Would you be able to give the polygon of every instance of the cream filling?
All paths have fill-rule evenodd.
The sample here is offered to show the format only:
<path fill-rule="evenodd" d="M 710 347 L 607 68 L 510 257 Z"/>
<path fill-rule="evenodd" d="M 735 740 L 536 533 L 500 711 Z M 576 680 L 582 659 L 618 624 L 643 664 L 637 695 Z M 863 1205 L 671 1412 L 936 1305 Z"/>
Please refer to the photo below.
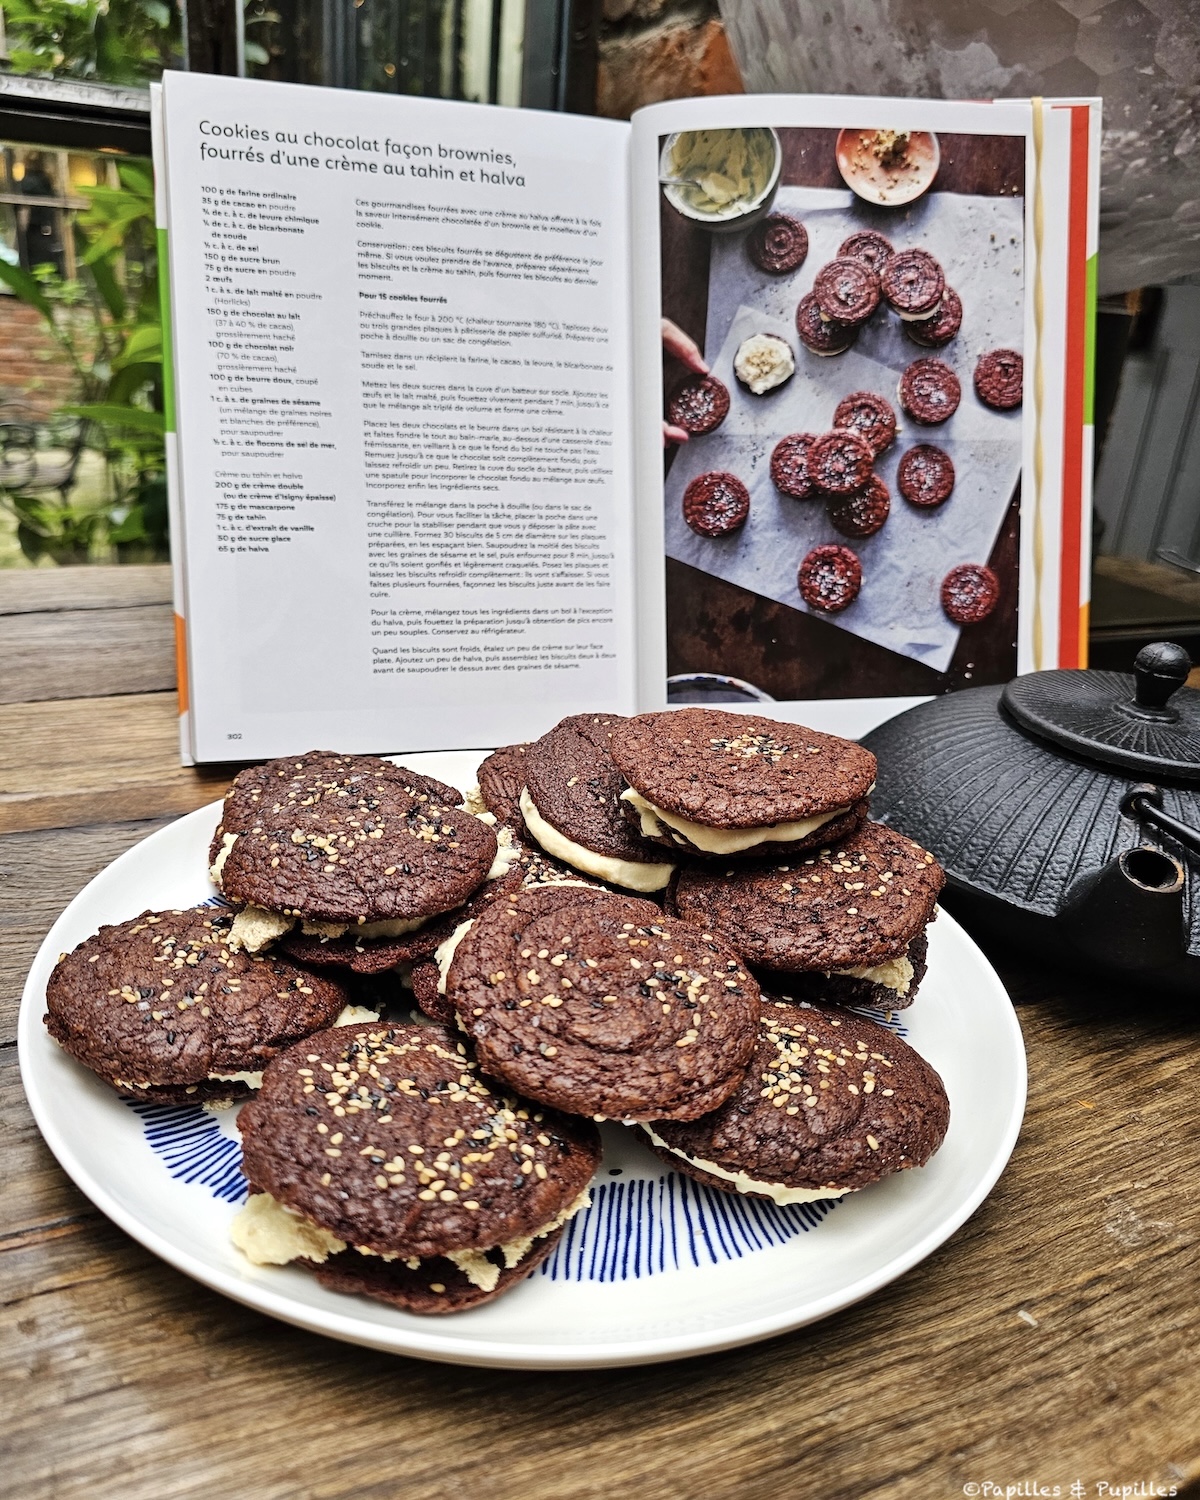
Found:
<path fill-rule="evenodd" d="M 658 1146 L 698 1169 L 733 1184 L 738 1192 L 760 1194 L 768 1197 L 780 1205 L 815 1201 L 843 1196 L 853 1190 L 831 1186 L 813 1189 L 788 1187 L 756 1180 L 742 1172 L 732 1172 L 715 1163 L 690 1156 L 665 1142 L 649 1126 L 643 1125 L 652 1141 Z"/>
<path fill-rule="evenodd" d="M 209 871 L 213 883 L 219 888 L 221 887 L 221 877 L 224 866 L 230 852 L 238 837 L 237 833 L 230 833 L 226 832 L 223 836 L 223 843 Z"/>
<path fill-rule="evenodd" d="M 501 1252 L 505 1268 L 514 1268 L 526 1256 L 536 1241 L 554 1232 L 576 1214 L 589 1206 L 591 1201 L 590 1189 L 585 1189 L 573 1202 L 565 1207 L 554 1220 L 529 1235 L 520 1237 L 495 1247 Z M 497 1285 L 502 1269 L 489 1259 L 485 1251 L 473 1250 L 447 1251 L 445 1258 L 451 1260 L 472 1284 L 484 1291 L 491 1291 Z"/>
<path fill-rule="evenodd" d="M 783 339 L 758 333 L 744 340 L 737 350 L 734 360 L 734 371 L 738 378 L 753 394 L 762 395 L 781 385 L 794 373 L 795 363 L 791 348 Z"/>
<path fill-rule="evenodd" d="M 497 853 L 485 878 L 486 881 L 491 881 L 504 877 L 514 865 L 519 862 L 521 851 L 508 827 L 500 827 L 497 832 Z"/>
<path fill-rule="evenodd" d="M 351 1004 L 344 1007 L 332 1024 L 333 1029 L 361 1023 L 379 1021 L 379 1012 L 369 1008 Z"/>
<path fill-rule="evenodd" d="M 346 1248 L 346 1244 L 328 1231 L 287 1208 L 270 1194 L 252 1194 L 232 1222 L 229 1234 L 234 1245 L 253 1265 L 284 1265 L 295 1259 L 306 1258 L 319 1263 Z"/>
<path fill-rule="evenodd" d="M 595 853 L 569 839 L 544 819 L 535 806 L 526 787 L 520 796 L 520 807 L 527 826 L 543 849 L 574 867 L 608 882 L 625 888 L 644 892 L 665 889 L 674 871 L 675 865 L 620 860 Z"/>
<path fill-rule="evenodd" d="M 467 790 L 464 796 L 463 805 L 467 811 L 485 820 L 493 817 L 486 805 L 483 798 L 480 785 L 476 783 Z"/>
<path fill-rule="evenodd" d="M 936 317 L 944 300 L 943 296 L 931 311 L 920 313 L 903 312 L 898 309 L 893 309 L 901 320 L 911 322 L 925 322 Z"/>
<path fill-rule="evenodd" d="M 448 971 L 455 952 L 459 944 L 473 925 L 473 920 L 468 920 L 459 924 L 451 935 L 440 944 L 435 951 L 434 957 L 439 970 L 439 978 L 437 988 L 439 994 L 445 995 Z"/>
<path fill-rule="evenodd" d="M 652 838 L 666 833 L 677 843 L 686 843 L 706 852 L 721 854 L 735 853 L 764 843 L 793 841 L 807 837 L 824 825 L 846 813 L 850 808 L 842 807 L 809 818 L 767 826 L 735 829 L 717 829 L 699 824 L 680 815 L 665 811 L 649 801 L 631 787 L 622 793 L 622 800 L 630 802 L 639 813 L 642 836 Z"/>
<path fill-rule="evenodd" d="M 902 997 L 909 992 L 915 969 L 906 953 L 872 966 L 861 966 L 837 971 L 824 971 L 831 977 L 847 977 L 866 980 L 892 990 Z"/>
<path fill-rule="evenodd" d="M 351 932 L 355 937 L 372 938 L 396 938 L 418 930 L 432 919 L 428 916 L 405 919 L 381 919 L 373 922 L 355 923 L 341 923 L 304 919 L 301 923 L 301 931 L 305 934 L 334 940 Z"/>
<path fill-rule="evenodd" d="M 253 906 L 247 906 L 237 913 L 226 941 L 231 949 L 243 949 L 252 954 L 260 951 L 290 930 L 294 923 L 294 918 Z"/>
<path fill-rule="evenodd" d="M 349 1247 L 346 1242 L 279 1202 L 270 1193 L 252 1194 L 231 1223 L 230 1234 L 233 1244 L 254 1265 L 283 1265 L 303 1257 L 319 1264 Z M 493 1247 L 500 1251 L 506 1268 L 516 1267 L 537 1240 L 548 1235 L 590 1204 L 590 1191 L 586 1189 L 570 1204 L 565 1207 L 556 1218 L 533 1233 Z M 497 1285 L 502 1268 L 489 1261 L 484 1250 L 447 1251 L 445 1258 L 451 1260 L 476 1287 L 489 1292 Z M 363 1255 L 379 1254 L 367 1247 L 354 1246 Z M 414 1257 L 406 1262 L 415 1270 L 420 1261 Z M 399 1256 L 387 1253 L 382 1258 L 390 1262 Z"/>
<path fill-rule="evenodd" d="M 242 1070 L 228 1073 L 211 1072 L 208 1076 L 208 1080 L 234 1082 L 243 1082 L 253 1089 L 261 1089 L 263 1080 L 263 1071 Z"/>

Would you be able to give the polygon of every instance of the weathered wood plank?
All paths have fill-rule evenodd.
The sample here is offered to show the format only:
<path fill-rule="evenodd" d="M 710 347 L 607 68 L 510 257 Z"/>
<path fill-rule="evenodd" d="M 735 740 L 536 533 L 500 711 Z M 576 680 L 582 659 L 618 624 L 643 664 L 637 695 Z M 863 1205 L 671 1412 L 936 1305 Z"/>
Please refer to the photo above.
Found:
<path fill-rule="evenodd" d="M 17 1009 L 28 969 L 44 936 L 65 905 L 85 883 L 125 850 L 164 824 L 164 820 L 104 825 L 69 831 L 10 834 L 0 838 L 0 1046 L 15 1042 Z"/>
<path fill-rule="evenodd" d="M 13 703 L 169 690 L 175 687 L 174 625 L 171 605 L 150 604 L 127 607 L 90 609 L 86 611 L 58 610 L 0 615 L 0 661 L 4 662 L 0 683 L 0 702 Z"/>
<path fill-rule="evenodd" d="M 179 763 L 176 695 L 172 692 L 0 706 L 0 833 L 102 822 L 114 822 L 186 812 L 222 796 L 235 770 L 231 767 L 183 768 Z"/>
<path fill-rule="evenodd" d="M 0 570 L 0 615 L 60 610 L 86 610 L 172 603 L 171 567 L 167 564 L 152 565 L 100 566 Z"/>
<path fill-rule="evenodd" d="M 1031 1058 L 1030 1116 L 1011 1165 L 990 1199 L 949 1243 L 898 1283 L 840 1316 L 764 1345 L 706 1359 L 637 1370 L 550 1375 L 457 1370 L 347 1348 L 269 1321 L 211 1294 L 161 1265 L 88 1210 L 56 1173 L 13 1096 L 13 1069 L 0 1066 L 1 1116 L 15 1145 L 0 1227 L 0 1335 L 8 1482 L 28 1500 L 158 1499 L 246 1494 L 278 1500 L 522 1498 L 526 1500 L 700 1500 L 959 1496 L 966 1481 L 1073 1483 L 1176 1483 L 1200 1479 L 1200 1414 L 1194 1262 L 1200 1203 L 1188 1192 L 1197 1121 L 1192 1029 L 1167 1006 L 1056 989 L 1042 974 L 1016 971 L 1017 986 L 1045 997 L 1020 1009 Z"/>
<path fill-rule="evenodd" d="M 102 1215 L 71 1183 L 42 1141 L 21 1088 L 15 1046 L 0 1047 L 0 1130 L 5 1144 L 0 1156 L 0 1245 L 9 1249 L 30 1248 L 54 1236 L 73 1232 L 86 1220 L 97 1226 L 105 1222 Z"/>

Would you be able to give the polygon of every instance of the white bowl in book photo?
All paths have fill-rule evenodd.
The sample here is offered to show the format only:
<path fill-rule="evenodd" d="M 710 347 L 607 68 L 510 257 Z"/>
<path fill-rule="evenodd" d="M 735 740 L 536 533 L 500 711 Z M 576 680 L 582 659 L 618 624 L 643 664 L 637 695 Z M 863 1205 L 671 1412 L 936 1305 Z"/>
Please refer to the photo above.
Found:
<path fill-rule="evenodd" d="M 682 216 L 720 232 L 745 229 L 769 212 L 782 172 L 782 147 L 777 133 L 769 127 L 755 128 L 722 128 L 674 133 L 665 139 L 660 154 L 659 176 L 665 197 Z"/>

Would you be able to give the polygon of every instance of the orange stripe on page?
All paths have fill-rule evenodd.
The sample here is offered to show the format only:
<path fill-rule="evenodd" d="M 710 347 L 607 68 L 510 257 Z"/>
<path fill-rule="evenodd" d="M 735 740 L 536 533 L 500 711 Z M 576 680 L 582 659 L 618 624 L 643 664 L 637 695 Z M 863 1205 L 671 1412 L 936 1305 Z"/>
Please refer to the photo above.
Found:
<path fill-rule="evenodd" d="M 175 651 L 177 681 L 178 711 L 181 715 L 187 712 L 189 707 L 188 688 L 187 653 L 185 623 L 183 618 L 175 612 L 174 617 Z"/>
<path fill-rule="evenodd" d="M 1080 667 L 1086 659 L 1086 651 L 1081 649 L 1080 604 L 1081 585 L 1084 428 L 1084 411 L 1086 383 L 1087 231 L 1090 109 L 1085 105 L 1071 105 L 1071 115 L 1065 352 L 1063 463 L 1058 649 L 1059 667 Z"/>

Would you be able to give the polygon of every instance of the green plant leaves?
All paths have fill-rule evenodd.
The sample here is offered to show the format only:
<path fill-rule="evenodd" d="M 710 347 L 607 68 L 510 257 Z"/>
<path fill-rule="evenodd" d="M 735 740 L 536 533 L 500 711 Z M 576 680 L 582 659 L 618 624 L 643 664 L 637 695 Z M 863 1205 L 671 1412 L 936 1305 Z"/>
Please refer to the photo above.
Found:
<path fill-rule="evenodd" d="M 4 281 L 21 300 L 37 309 L 49 323 L 54 324 L 54 310 L 39 282 L 29 272 L 0 259 L 0 280 Z"/>
<path fill-rule="evenodd" d="M 133 328 L 126 339 L 124 349 L 112 362 L 113 370 L 119 370 L 133 364 L 161 364 L 163 353 L 162 328 L 157 324 L 141 324 Z"/>
<path fill-rule="evenodd" d="M 64 406 L 61 411 L 100 424 L 131 428 L 137 431 L 160 434 L 164 432 L 164 418 L 161 412 L 148 411 L 139 407 L 100 403 Z"/>
<path fill-rule="evenodd" d="M 67 433 L 41 430 L 40 447 L 72 447 L 76 422 L 84 422 L 82 440 L 103 458 L 103 497 L 82 504 L 73 489 L 64 497 L 26 489 L 35 475 L 10 474 L 8 491 L 0 489 L 0 502 L 17 517 L 20 548 L 31 559 L 50 556 L 61 562 L 85 562 L 97 546 L 112 544 L 120 560 L 147 560 L 168 555 L 162 398 L 164 353 L 159 297 L 153 178 L 149 163 L 123 159 L 116 170 L 121 186 L 87 188 L 88 208 L 73 220 L 80 262 L 79 280 L 65 281 L 51 265 L 27 271 L 0 261 L 0 281 L 39 313 L 76 378 L 76 398 L 56 411 L 55 419 L 67 418 Z M 66 5 L 72 10 L 71 25 L 98 0 L 4 0 L 6 19 L 37 7 L 44 20 Z M 99 0 L 113 14 L 138 8 L 151 17 L 162 0 Z"/>

